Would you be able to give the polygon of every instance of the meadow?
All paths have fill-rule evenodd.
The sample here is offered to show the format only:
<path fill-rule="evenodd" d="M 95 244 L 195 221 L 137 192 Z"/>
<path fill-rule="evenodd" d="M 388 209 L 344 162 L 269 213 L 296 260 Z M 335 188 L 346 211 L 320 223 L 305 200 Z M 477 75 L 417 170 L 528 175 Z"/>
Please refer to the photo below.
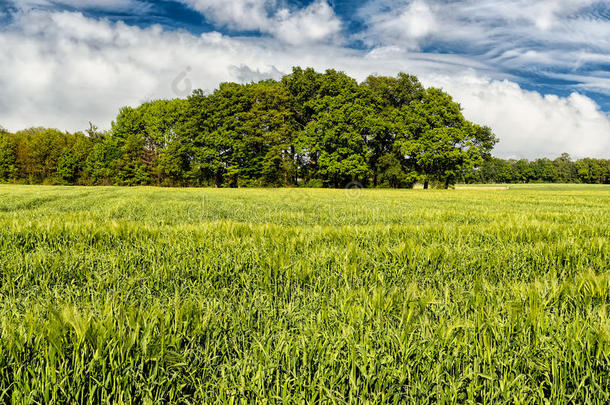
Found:
<path fill-rule="evenodd" d="M 507 189 L 400 190 L 248 189 L 201 189 L 16 186 L 0 185 L 0 402 L 5 403 L 427 403 L 610 403 L 610 186 L 555 185 L 511 186 Z"/>

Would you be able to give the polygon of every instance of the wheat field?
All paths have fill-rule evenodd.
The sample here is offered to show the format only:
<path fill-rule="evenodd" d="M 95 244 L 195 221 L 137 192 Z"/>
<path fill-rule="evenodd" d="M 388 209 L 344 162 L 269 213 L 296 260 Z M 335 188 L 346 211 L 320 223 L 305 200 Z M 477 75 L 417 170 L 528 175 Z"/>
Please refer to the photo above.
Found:
<path fill-rule="evenodd" d="M 18 186 L 4 184 L 0 189 L 0 403 L 318 403 L 609 403 L 610 399 L 610 192 L 609 186 L 547 185 L 488 189 L 424 190 L 212 189 Z"/>

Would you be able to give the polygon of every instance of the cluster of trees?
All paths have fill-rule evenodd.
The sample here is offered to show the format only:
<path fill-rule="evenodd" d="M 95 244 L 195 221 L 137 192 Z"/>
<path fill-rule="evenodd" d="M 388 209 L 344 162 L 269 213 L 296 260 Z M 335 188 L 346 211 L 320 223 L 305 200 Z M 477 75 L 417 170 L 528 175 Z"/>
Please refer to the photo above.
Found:
<path fill-rule="evenodd" d="M 0 130 L 0 181 L 55 184 L 215 186 L 222 187 L 255 186 L 313 186 L 342 187 L 355 180 L 366 186 L 393 187 L 409 187 L 418 182 L 439 184 L 446 187 L 458 181 L 473 182 L 569 182 L 610 183 L 610 160 L 584 159 L 574 162 L 566 154 L 554 160 L 504 160 L 490 157 L 490 153 L 497 140 L 489 128 L 479 126 L 464 119 L 460 107 L 449 95 L 438 89 L 423 87 L 416 77 L 402 73 L 395 77 L 371 76 L 361 83 L 334 69 L 321 74 L 311 69 L 294 68 L 292 73 L 277 81 L 269 80 L 248 84 L 224 83 L 209 96 L 197 89 L 188 99 L 159 100 L 121 109 L 109 131 L 99 131 L 92 125 L 83 133 L 66 133 L 51 129 L 34 128 L 14 133 Z"/>
<path fill-rule="evenodd" d="M 197 89 L 188 99 L 161 100 L 148 102 L 136 108 L 122 108 L 109 131 L 101 132 L 92 126 L 86 133 L 69 134 L 50 129 L 35 128 L 11 134 L 4 132 L 0 135 L 0 180 L 35 183 L 202 186 L 295 186 L 299 185 L 341 187 L 355 180 L 367 186 L 408 187 L 419 181 L 440 183 L 448 186 L 489 158 L 496 139 L 489 128 L 479 126 L 464 119 L 460 107 L 449 95 L 438 89 L 423 87 L 416 77 L 402 73 L 395 77 L 372 76 L 360 83 L 343 73 L 331 70 L 319 74 L 312 69 L 294 68 L 292 73 L 277 81 L 269 80 L 248 84 L 224 83 L 209 96 Z"/>
<path fill-rule="evenodd" d="M 506 160 L 498 158 L 488 159 L 479 167 L 472 170 L 464 176 L 463 181 L 470 183 L 548 183 L 577 183 L 600 184 L 610 184 L 610 159 L 598 159 L 586 158 L 574 161 L 566 152 L 559 157 L 553 160 L 542 158 L 531 161 L 523 159 L 519 160 L 512 159 Z"/>

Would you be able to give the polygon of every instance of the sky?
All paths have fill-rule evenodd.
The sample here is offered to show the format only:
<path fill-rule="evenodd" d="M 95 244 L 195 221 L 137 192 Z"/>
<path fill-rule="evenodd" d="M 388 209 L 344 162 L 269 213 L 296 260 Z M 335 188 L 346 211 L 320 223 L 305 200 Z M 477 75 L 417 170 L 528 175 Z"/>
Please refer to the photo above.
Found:
<path fill-rule="evenodd" d="M 185 97 L 196 87 L 211 92 L 224 81 L 248 82 L 281 77 L 295 66 L 312 67 L 321 72 L 332 67 L 363 81 L 369 75 L 394 75 L 401 71 L 417 75 L 425 86 L 441 87 L 459 102 L 467 119 L 491 127 L 500 140 L 493 153 L 505 158 L 557 157 L 565 151 L 575 157 L 610 157 L 610 0 L 240 0 L 0 0 L 0 126 L 13 131 L 37 125 L 71 131 L 84 130 L 92 123 L 107 130 L 121 106 L 135 106 L 152 99 Z"/>

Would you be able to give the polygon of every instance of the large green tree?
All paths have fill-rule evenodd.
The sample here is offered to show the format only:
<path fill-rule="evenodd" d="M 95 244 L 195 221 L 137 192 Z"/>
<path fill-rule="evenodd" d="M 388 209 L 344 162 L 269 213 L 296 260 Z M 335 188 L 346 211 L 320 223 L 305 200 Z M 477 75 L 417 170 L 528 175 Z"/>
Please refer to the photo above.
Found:
<path fill-rule="evenodd" d="M 276 81 L 269 80 L 246 86 L 249 102 L 249 110 L 241 115 L 240 126 L 246 150 L 251 151 L 246 164 L 248 168 L 247 175 L 250 180 L 260 179 L 264 185 L 290 185 L 296 182 L 296 173 L 294 141 L 294 127 L 293 114 L 289 105 L 289 95 L 285 87 Z"/>
<path fill-rule="evenodd" d="M 16 164 L 18 168 L 20 177 L 30 182 L 34 182 L 38 183 L 45 182 L 53 183 L 57 181 L 56 171 L 59 158 L 62 152 L 67 146 L 66 134 L 54 129 L 33 128 L 15 133 L 19 139 L 17 147 L 17 155 Z"/>
<path fill-rule="evenodd" d="M 116 168 L 115 173 L 115 180 L 118 185 L 138 185 L 149 184 L 152 179 L 152 152 L 146 135 L 142 109 L 136 108 L 126 107 L 121 109 L 115 121 L 113 122 L 111 131 L 114 138 L 116 138 L 121 154 L 120 158 L 113 164 Z"/>
<path fill-rule="evenodd" d="M 466 172 L 490 157 L 490 153 L 497 140 L 489 128 L 476 125 L 466 121 L 461 112 L 461 107 L 446 93 L 439 89 L 429 88 L 420 101 L 410 104 L 405 115 L 405 122 L 407 130 L 407 136 L 400 140 L 400 149 L 403 154 L 410 158 L 424 182 L 424 188 L 431 181 L 442 183 L 446 188 L 452 184 Z"/>
<path fill-rule="evenodd" d="M 226 185 L 233 187 L 239 187 L 241 182 L 248 182 L 251 169 L 247 164 L 251 163 L 252 152 L 248 147 L 249 140 L 244 137 L 243 126 L 244 115 L 250 110 L 251 101 L 244 86 L 234 83 L 223 83 L 214 93 L 206 97 L 205 101 L 195 99 L 190 101 L 204 104 L 207 110 L 191 111 L 196 116 L 191 134 L 196 146 L 195 157 L 201 173 L 205 176 L 212 175 L 217 186 Z"/>
<path fill-rule="evenodd" d="M 367 102 L 368 106 L 375 106 L 375 111 L 372 121 L 371 130 L 367 139 L 369 154 L 369 165 L 373 173 L 373 183 L 376 187 L 379 182 L 394 187 L 410 187 L 417 179 L 417 174 L 413 160 L 401 152 L 401 145 L 411 139 L 413 135 L 410 130 L 421 118 L 411 113 L 411 104 L 420 103 L 425 94 L 425 89 L 415 76 L 400 73 L 397 77 L 369 76 L 361 86 L 370 91 Z"/>
<path fill-rule="evenodd" d="M 98 139 L 92 148 L 85 162 L 84 168 L 85 182 L 89 184 L 100 185 L 109 185 L 116 183 L 116 175 L 118 163 L 123 155 L 117 138 L 112 136 L 105 136 Z"/>
<path fill-rule="evenodd" d="M 557 181 L 564 183 L 569 183 L 577 181 L 577 171 L 573 161 L 569 154 L 564 153 L 552 162 L 555 166 L 557 173 Z"/>
<path fill-rule="evenodd" d="M 16 136 L 0 128 L 0 181 L 8 181 L 13 180 L 17 174 L 17 168 L 16 164 L 17 156 L 17 146 L 18 142 Z"/>
<path fill-rule="evenodd" d="M 603 184 L 610 183 L 610 160 L 595 159 L 589 158 L 585 158 L 576 162 L 576 168 L 579 179 L 584 183 L 596 184 Z"/>
<path fill-rule="evenodd" d="M 368 163 L 367 140 L 372 130 L 375 108 L 368 103 L 367 94 L 355 80 L 344 74 L 330 69 L 323 74 L 316 73 L 309 69 L 305 70 L 295 69 L 292 74 L 282 80 L 294 98 L 293 110 L 298 131 L 297 135 L 296 150 L 300 156 L 299 161 L 304 178 L 320 179 L 324 184 L 336 187 L 343 186 L 352 181 L 366 182 L 371 172 Z"/>

